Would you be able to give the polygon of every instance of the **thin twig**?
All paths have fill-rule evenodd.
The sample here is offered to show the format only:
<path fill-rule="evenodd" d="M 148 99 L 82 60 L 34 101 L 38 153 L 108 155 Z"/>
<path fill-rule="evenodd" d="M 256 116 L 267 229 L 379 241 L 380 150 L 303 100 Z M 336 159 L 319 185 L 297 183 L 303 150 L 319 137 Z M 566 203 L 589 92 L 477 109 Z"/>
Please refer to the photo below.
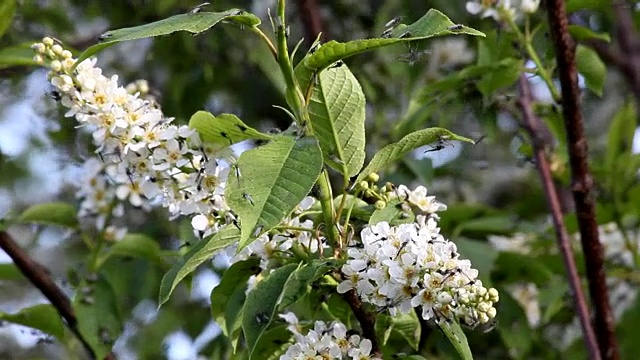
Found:
<path fill-rule="evenodd" d="M 518 82 L 520 95 L 518 103 L 523 113 L 522 126 L 528 134 L 532 142 L 535 160 L 547 200 L 550 208 L 559 249 L 562 255 L 570 287 L 574 298 L 575 308 L 578 315 L 591 360 L 600 360 L 601 358 L 597 340 L 590 319 L 589 311 L 582 287 L 568 233 L 564 223 L 561 205 L 555 185 L 553 181 L 546 153 L 545 144 L 543 135 L 545 128 L 540 119 L 532 112 L 532 99 L 528 82 L 523 73 Z"/>
<path fill-rule="evenodd" d="M 47 269 L 33 260 L 28 255 L 13 239 L 10 234 L 4 231 L 0 231 L 0 246 L 12 259 L 17 268 L 27 277 L 34 286 L 40 290 L 56 309 L 60 315 L 66 322 L 68 327 L 76 336 L 94 360 L 95 354 L 90 346 L 80 332 L 77 326 L 77 319 L 73 308 L 69 299 L 55 283 L 49 274 Z M 104 360 L 114 359 L 113 354 L 108 354 Z"/>
<path fill-rule="evenodd" d="M 321 32 L 325 38 L 329 35 L 323 32 L 323 27 L 317 2 L 316 0 L 298 0 L 297 4 L 300 14 L 301 21 L 305 31 L 305 35 L 308 43 L 312 43 Z"/>
<path fill-rule="evenodd" d="M 381 357 L 382 353 L 380 349 L 375 331 L 375 323 L 376 319 L 374 314 L 365 310 L 362 303 L 355 290 L 352 289 L 342 295 L 349 305 L 360 325 L 362 329 L 363 336 L 371 341 L 372 345 L 371 356 Z"/>
<path fill-rule="evenodd" d="M 561 84 L 563 113 L 568 145 L 568 149 L 572 178 L 571 190 L 573 195 L 581 238 L 582 247 L 585 258 L 587 276 L 591 298 L 594 309 L 596 335 L 601 353 L 604 359 L 619 359 L 619 352 L 615 335 L 614 318 L 609 301 L 608 291 L 604 269 L 604 256 L 602 246 L 599 240 L 598 227 L 595 215 L 595 200 L 592 192 L 593 180 L 588 169 L 587 153 L 588 147 L 582 120 L 575 54 L 575 44 L 568 32 L 568 23 L 564 0 L 548 0 L 548 14 L 550 29 L 555 47 L 558 71 Z"/>

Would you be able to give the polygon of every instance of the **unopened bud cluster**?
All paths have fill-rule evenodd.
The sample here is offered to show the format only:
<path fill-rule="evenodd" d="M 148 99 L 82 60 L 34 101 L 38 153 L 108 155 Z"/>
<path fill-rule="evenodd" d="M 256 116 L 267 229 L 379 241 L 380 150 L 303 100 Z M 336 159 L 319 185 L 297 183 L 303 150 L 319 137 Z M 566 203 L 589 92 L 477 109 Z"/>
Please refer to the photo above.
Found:
<path fill-rule="evenodd" d="M 55 96 L 68 110 L 66 116 L 75 118 L 82 126 L 86 126 L 92 133 L 96 151 L 100 159 L 91 159 L 86 163 L 82 187 L 79 194 L 83 201 L 80 212 L 81 216 L 97 216 L 100 230 L 106 225 L 104 220 L 122 214 L 122 206 L 114 206 L 115 200 L 126 201 L 135 207 L 149 208 L 159 203 L 168 208 L 172 216 L 186 215 L 199 218 L 197 232 L 203 237 L 216 231 L 221 223 L 229 222 L 232 218 L 224 198 L 224 190 L 229 168 L 218 160 L 234 161 L 228 149 L 213 149 L 202 144 L 197 133 L 188 127 L 173 125 L 173 118 L 166 118 L 155 102 L 144 99 L 139 95 L 148 91 L 148 83 L 140 81 L 126 88 L 118 85 L 118 76 L 106 77 L 96 65 L 96 59 L 88 59 L 77 64 L 71 53 L 51 38 L 46 37 L 40 42 L 31 47 L 36 51 L 35 60 L 51 69 L 47 76 L 54 87 Z"/>
<path fill-rule="evenodd" d="M 302 334 L 301 329 L 296 316 L 292 313 L 279 315 L 290 325 L 287 328 L 293 333 L 294 337 L 295 343 L 289 347 L 284 355 L 280 356 L 280 360 L 334 359 L 373 360 L 381 359 L 372 355 L 372 344 L 370 340 L 362 338 L 358 335 L 348 335 L 346 325 L 336 321 L 328 324 L 321 321 L 316 321 L 313 329 L 309 330 L 306 334 Z"/>
<path fill-rule="evenodd" d="M 399 313 L 409 313 L 415 307 L 422 307 L 422 317 L 426 320 L 434 319 L 438 321 L 443 320 L 459 319 L 469 326 L 476 326 L 487 323 L 497 315 L 494 305 L 499 299 L 498 293 L 494 288 L 486 289 L 478 278 L 478 271 L 472 268 L 469 260 L 461 259 L 456 244 L 446 239 L 440 234 L 436 215 L 429 212 L 443 210 L 445 206 L 426 196 L 426 189 L 420 187 L 410 192 L 404 185 L 392 192 L 406 199 L 424 213 L 416 216 L 415 223 L 392 226 L 385 222 L 365 227 L 360 234 L 360 242 L 347 249 L 348 259 L 342 270 L 345 280 L 340 283 L 337 290 L 341 293 L 354 289 L 362 300 L 378 307 L 380 311 L 387 310 L 394 316 Z"/>

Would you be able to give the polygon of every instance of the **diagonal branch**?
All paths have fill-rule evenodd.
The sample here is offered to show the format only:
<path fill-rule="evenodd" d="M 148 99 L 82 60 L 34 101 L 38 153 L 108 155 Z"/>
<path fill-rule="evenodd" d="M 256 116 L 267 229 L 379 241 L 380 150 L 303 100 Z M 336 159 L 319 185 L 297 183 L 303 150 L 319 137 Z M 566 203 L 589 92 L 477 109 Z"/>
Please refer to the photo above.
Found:
<path fill-rule="evenodd" d="M 68 327 L 76 336 L 94 360 L 95 354 L 90 346 L 84 338 L 77 327 L 77 319 L 73 308 L 69 299 L 55 283 L 49 274 L 46 268 L 31 259 L 28 255 L 13 239 L 10 234 L 4 231 L 0 231 L 0 246 L 12 259 L 16 266 L 30 281 L 36 288 L 38 288 L 57 310 L 60 315 L 66 322 Z M 109 360 L 114 359 L 113 354 L 108 354 L 104 360 Z"/>
<path fill-rule="evenodd" d="M 545 128 L 541 120 L 532 111 L 532 99 L 528 82 L 524 74 L 520 76 L 518 86 L 520 94 L 518 103 L 522 111 L 523 117 L 521 125 L 531 138 L 536 164 L 542 183 L 547 201 L 550 208 L 559 249 L 562 255 L 567 276 L 574 299 L 575 307 L 583 332 L 584 339 L 588 349 L 591 360 L 597 360 L 601 359 L 598 343 L 590 319 L 589 311 L 582 287 L 568 233 L 564 223 L 561 205 L 555 185 L 553 181 L 547 157 L 543 135 Z"/>
<path fill-rule="evenodd" d="M 349 305 L 360 325 L 363 332 L 363 336 L 371 341 L 372 345 L 371 356 L 381 357 L 382 353 L 380 349 L 375 331 L 375 315 L 365 309 L 355 290 L 352 289 L 342 295 Z"/>
<path fill-rule="evenodd" d="M 598 227 L 595 214 L 595 200 L 592 192 L 593 184 L 593 179 L 590 175 L 587 158 L 588 147 L 583 124 L 580 104 L 576 62 L 575 57 L 575 44 L 568 32 L 568 22 L 564 0 L 548 0 L 548 15 L 550 28 L 556 52 L 556 57 L 562 93 L 562 103 L 572 180 L 571 188 L 573 195 L 581 238 L 581 242 L 584 255 L 590 294 L 594 309 L 596 334 L 601 354 L 604 359 L 619 359 L 619 352 L 615 335 L 614 318 L 609 301 L 608 291 L 604 269 L 604 256 L 602 246 L 599 240 Z"/>

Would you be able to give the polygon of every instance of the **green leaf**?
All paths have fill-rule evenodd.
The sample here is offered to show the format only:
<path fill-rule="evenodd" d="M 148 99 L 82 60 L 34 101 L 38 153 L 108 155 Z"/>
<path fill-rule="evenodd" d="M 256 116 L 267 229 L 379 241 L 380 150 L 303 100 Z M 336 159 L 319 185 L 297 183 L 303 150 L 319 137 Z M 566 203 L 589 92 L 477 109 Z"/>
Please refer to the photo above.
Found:
<path fill-rule="evenodd" d="M 412 311 L 408 314 L 402 314 L 394 317 L 386 315 L 380 315 L 377 317 L 375 325 L 376 331 L 380 338 L 382 345 L 386 345 L 392 333 L 395 333 L 402 337 L 413 349 L 418 350 L 421 331 L 421 327 L 416 313 Z"/>
<path fill-rule="evenodd" d="M 64 340 L 64 325 L 60 316 L 56 309 L 52 305 L 46 304 L 40 304 L 25 308 L 14 314 L 11 314 L 0 312 L 0 320 L 6 321 L 37 329 L 43 332 L 54 336 L 60 340 Z"/>
<path fill-rule="evenodd" d="M 382 47 L 401 43 L 426 39 L 437 36 L 465 34 L 479 36 L 485 36 L 482 32 L 465 26 L 457 27 L 448 17 L 437 10 L 431 8 L 426 14 L 414 23 L 409 25 L 401 24 L 396 27 L 389 38 L 379 38 L 358 40 L 342 43 L 335 41 L 329 41 L 312 54 L 307 55 L 296 67 L 295 72 L 296 78 L 301 88 L 306 89 L 313 78 L 318 72 L 339 60 Z"/>
<path fill-rule="evenodd" d="M 196 244 L 164 275 L 160 286 L 159 303 L 160 306 L 166 302 L 179 282 L 192 272 L 201 264 L 212 257 L 217 251 L 230 245 L 238 241 L 240 237 L 240 231 L 233 225 L 227 225 L 222 228 L 214 235 L 200 241 Z"/>
<path fill-rule="evenodd" d="M 0 4 L 0 38 L 3 36 L 7 29 L 11 26 L 14 15 L 16 11 L 16 0 L 3 0 Z"/>
<path fill-rule="evenodd" d="M 111 247 L 109 254 L 112 255 L 142 258 L 154 262 L 159 262 L 161 259 L 161 250 L 158 242 L 144 234 L 140 233 L 128 233 Z"/>
<path fill-rule="evenodd" d="M 285 286 L 291 274 L 298 268 L 298 264 L 289 264 L 275 270 L 266 278 L 257 284 L 254 290 L 249 293 L 243 309 L 242 320 L 242 326 L 245 338 L 250 354 L 250 359 L 254 357 L 256 346 L 276 315 L 276 311 Z M 267 354 L 260 354 L 261 358 L 265 358 Z"/>
<path fill-rule="evenodd" d="M 602 97 L 602 92 L 606 75 L 606 66 L 595 51 L 583 45 L 578 45 L 576 51 L 576 60 L 579 73 L 584 76 L 587 88 L 597 95 Z"/>
<path fill-rule="evenodd" d="M 517 80 L 522 71 L 524 65 L 522 60 L 510 59 L 502 63 L 509 65 L 502 67 L 501 71 L 496 71 L 488 73 L 479 80 L 476 85 L 481 94 L 487 97 L 489 96 L 498 90 L 513 85 Z"/>
<path fill-rule="evenodd" d="M 123 326 L 117 304 L 117 300 L 111 284 L 101 276 L 96 283 L 84 283 L 81 287 L 91 291 L 79 291 L 73 301 L 73 307 L 75 311 L 78 322 L 78 329 L 84 338 L 94 351 L 97 359 L 102 359 L 111 351 L 113 344 L 122 332 Z"/>
<path fill-rule="evenodd" d="M 386 204 L 385 208 L 381 209 L 376 209 L 372 214 L 369 220 L 369 225 L 374 225 L 380 222 L 386 222 L 393 226 L 405 223 L 412 223 L 415 219 L 415 214 L 411 211 L 404 211 L 402 208 L 403 201 L 399 199 L 394 199 Z"/>
<path fill-rule="evenodd" d="M 616 168 L 616 163 L 619 163 L 621 155 L 631 152 L 633 140 L 635 132 L 636 122 L 636 113 L 635 102 L 627 101 L 626 104 L 619 109 L 614 116 L 608 131 L 608 139 L 606 148 L 605 167 L 610 171 L 609 176 L 614 181 L 620 175 L 615 172 Z"/>
<path fill-rule="evenodd" d="M 16 267 L 14 263 L 0 263 L 0 281 L 7 280 L 20 280 L 25 278 L 21 271 Z"/>
<path fill-rule="evenodd" d="M 0 49 L 0 69 L 10 68 L 16 66 L 39 66 L 39 64 L 33 60 L 35 53 L 31 48 L 32 42 L 29 42 L 3 48 Z"/>
<path fill-rule="evenodd" d="M 239 215 L 241 222 L 241 237 L 239 249 L 243 248 L 260 235 L 277 225 L 299 204 L 310 191 L 321 171 L 322 165 L 322 156 L 316 137 L 305 137 L 298 139 L 287 136 L 278 136 L 266 145 L 243 152 L 236 165 L 240 172 L 233 172 L 227 182 L 225 193 L 227 203 L 234 212 Z"/>
<path fill-rule="evenodd" d="M 578 41 L 584 41 L 594 39 L 603 40 L 601 41 L 609 42 L 611 41 L 609 33 L 597 33 L 588 28 L 578 25 L 569 25 L 568 30 L 572 37 Z"/>
<path fill-rule="evenodd" d="M 293 272 L 287 281 L 284 287 L 284 291 L 278 305 L 278 309 L 280 312 L 296 302 L 306 294 L 308 293 L 311 284 L 330 270 L 336 267 L 337 261 L 333 260 L 312 260 L 312 261 Z"/>
<path fill-rule="evenodd" d="M 365 96 L 356 78 L 344 64 L 343 66 L 327 69 L 321 72 L 318 78 L 318 86 L 314 88 L 308 108 L 311 121 L 315 136 L 318 138 L 326 163 L 333 168 L 343 174 L 345 179 L 355 175 L 361 170 L 365 157 Z"/>
<path fill-rule="evenodd" d="M 456 350 L 463 360 L 472 360 L 473 356 L 468 344 L 466 336 L 463 331 L 458 322 L 453 320 L 447 321 L 440 321 L 436 323 L 442 331 Z"/>
<path fill-rule="evenodd" d="M 203 142 L 220 145 L 224 147 L 249 139 L 270 140 L 273 136 L 262 133 L 250 127 L 243 122 L 236 116 L 232 114 L 222 114 L 217 117 L 206 111 L 197 111 L 191 118 L 189 122 L 189 126 L 198 132 Z"/>
<path fill-rule="evenodd" d="M 473 140 L 457 135 L 445 129 L 439 128 L 428 128 L 411 133 L 405 136 L 398 142 L 386 146 L 376 153 L 365 169 L 361 172 L 353 183 L 356 184 L 365 179 L 370 174 L 378 171 L 394 161 L 398 159 L 408 152 L 420 147 L 439 140 L 454 141 L 454 140 L 474 143 Z"/>
<path fill-rule="evenodd" d="M 215 13 L 211 12 L 202 12 L 181 14 L 157 21 L 139 26 L 108 31 L 100 36 L 103 41 L 86 49 L 78 58 L 77 64 L 100 51 L 114 44 L 121 42 L 165 35 L 180 31 L 186 31 L 196 35 L 209 29 L 223 20 L 231 21 L 244 26 L 256 26 L 260 24 L 260 19 L 254 15 L 250 14 L 238 9 L 232 9 L 222 12 Z"/>
<path fill-rule="evenodd" d="M 19 216 L 18 221 L 26 223 L 30 223 L 48 225 L 55 225 L 65 227 L 73 228 L 77 226 L 76 210 L 73 205 L 63 202 L 52 202 L 48 203 L 43 203 L 34 205 L 28 208 Z"/>
<path fill-rule="evenodd" d="M 225 271 L 219 283 L 211 292 L 211 310 L 213 318 L 220 327 L 225 335 L 231 338 L 233 334 L 241 325 L 241 319 L 242 309 L 245 299 L 245 293 L 249 277 L 260 272 L 259 259 L 255 258 L 250 259 L 233 264 Z"/>

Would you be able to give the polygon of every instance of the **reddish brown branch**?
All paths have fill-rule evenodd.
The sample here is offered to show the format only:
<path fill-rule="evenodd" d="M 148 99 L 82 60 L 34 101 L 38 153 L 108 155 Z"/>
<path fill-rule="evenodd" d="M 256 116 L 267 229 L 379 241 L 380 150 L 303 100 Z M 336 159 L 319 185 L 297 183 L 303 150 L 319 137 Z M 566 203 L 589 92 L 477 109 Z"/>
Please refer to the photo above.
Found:
<path fill-rule="evenodd" d="M 300 16 L 305 32 L 305 36 L 309 44 L 313 43 L 318 35 L 318 34 L 323 33 L 323 38 L 327 38 L 328 34 L 324 33 L 318 5 L 316 0 L 298 0 L 297 5 L 300 12 Z"/>
<path fill-rule="evenodd" d="M 378 357 L 382 357 L 382 353 L 380 349 L 375 331 L 375 315 L 365 310 L 362 303 L 358 297 L 357 292 L 353 289 L 343 294 L 343 298 L 346 300 L 359 323 L 362 329 L 363 336 L 371 341 L 372 345 L 371 355 Z"/>
<path fill-rule="evenodd" d="M 548 0 L 548 15 L 550 28 L 555 48 L 559 76 L 561 84 L 563 113 L 567 140 L 572 179 L 571 189 L 573 194 L 585 261 L 591 299 L 594 308 L 596 336 L 603 359 L 619 359 L 619 354 L 614 326 L 614 319 L 609 300 L 604 269 L 604 256 L 602 246 L 599 240 L 598 229 L 595 214 L 595 200 L 592 193 L 593 181 L 589 171 L 587 156 L 588 147 L 582 120 L 575 54 L 575 44 L 568 32 L 568 23 L 564 0 Z"/>
<path fill-rule="evenodd" d="M 31 259 L 20 247 L 6 231 L 0 231 L 0 246 L 12 259 L 17 268 L 25 275 L 34 286 L 40 290 L 56 309 L 60 315 L 66 322 L 70 330 L 76 335 L 93 359 L 95 359 L 95 354 L 90 346 L 79 331 L 77 327 L 77 319 L 73 308 L 69 299 L 55 283 L 46 268 Z M 105 357 L 106 360 L 115 358 L 110 354 Z"/>
<path fill-rule="evenodd" d="M 563 220 L 563 214 L 561 204 L 551 173 L 546 153 L 545 143 L 543 134 L 546 130 L 541 120 L 532 111 L 532 99 L 528 82 L 524 74 L 520 76 L 518 85 L 520 94 L 519 103 L 523 115 L 522 126 L 531 138 L 535 160 L 542 183 L 545 195 L 550 208 L 559 249 L 562 256 L 570 287 L 572 291 L 576 311 L 578 315 L 589 354 L 591 360 L 597 360 L 601 359 L 598 343 L 590 319 L 589 311 L 582 287 L 568 233 Z"/>

